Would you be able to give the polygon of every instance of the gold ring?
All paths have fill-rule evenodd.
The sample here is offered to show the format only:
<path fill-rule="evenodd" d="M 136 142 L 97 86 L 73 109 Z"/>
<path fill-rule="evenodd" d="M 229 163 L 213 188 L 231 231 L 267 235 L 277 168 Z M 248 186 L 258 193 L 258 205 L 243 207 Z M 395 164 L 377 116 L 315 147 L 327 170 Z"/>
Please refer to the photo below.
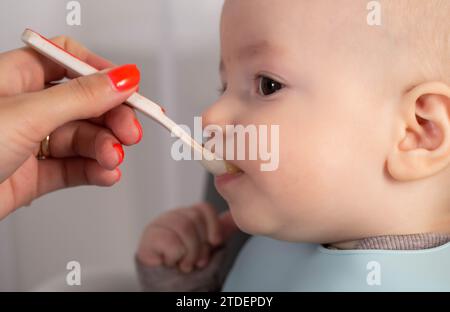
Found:
<path fill-rule="evenodd" d="M 40 145 L 39 154 L 38 152 L 37 158 L 38 160 L 42 160 L 46 159 L 50 157 L 50 150 L 49 146 L 50 136 L 49 134 L 45 139 L 41 141 Z"/>

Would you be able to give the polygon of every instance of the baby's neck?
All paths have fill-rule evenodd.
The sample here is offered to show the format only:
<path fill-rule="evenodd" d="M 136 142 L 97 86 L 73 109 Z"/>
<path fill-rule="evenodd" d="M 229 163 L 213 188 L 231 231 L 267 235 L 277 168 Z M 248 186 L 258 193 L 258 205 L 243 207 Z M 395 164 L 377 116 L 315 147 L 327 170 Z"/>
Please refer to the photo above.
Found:
<path fill-rule="evenodd" d="M 432 233 L 417 233 L 419 234 L 397 235 L 391 235 L 371 237 L 352 241 L 329 244 L 324 246 L 331 249 L 372 249 L 395 250 L 416 250 L 433 248 L 450 242 L 450 234 Z"/>

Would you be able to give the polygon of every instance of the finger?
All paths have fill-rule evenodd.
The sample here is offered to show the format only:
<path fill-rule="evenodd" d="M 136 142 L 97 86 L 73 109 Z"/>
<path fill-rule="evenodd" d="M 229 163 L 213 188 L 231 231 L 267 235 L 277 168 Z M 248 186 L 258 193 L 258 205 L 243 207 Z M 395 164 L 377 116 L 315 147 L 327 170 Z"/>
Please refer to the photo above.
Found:
<path fill-rule="evenodd" d="M 163 256 L 159 253 L 155 252 L 148 246 L 141 244 L 141 245 L 138 250 L 137 255 L 138 258 L 140 262 L 147 266 L 161 266 L 163 263 Z"/>
<path fill-rule="evenodd" d="M 67 124 L 55 130 L 51 135 L 49 142 L 50 155 L 55 158 L 73 157 L 80 156 L 96 160 L 104 169 L 112 170 L 122 163 L 124 156 L 124 152 L 119 140 L 107 129 L 93 124 L 86 121 L 75 121 Z"/>
<path fill-rule="evenodd" d="M 107 170 L 101 167 L 96 161 L 85 158 L 70 158 L 66 159 L 48 159 L 38 161 L 38 178 L 37 197 L 53 191 L 64 188 L 85 185 L 110 186 L 118 182 L 121 177 L 121 173 L 119 169 L 111 170 Z"/>
<path fill-rule="evenodd" d="M 30 48 L 27 47 L 0 54 L 0 68 L 2 68 L 0 75 L 0 95 L 13 95 L 28 92 L 41 90 L 46 82 L 57 80 L 67 77 L 73 77 L 74 75 L 67 72 L 64 68 Z M 81 60 L 100 70 L 107 68 L 114 67 L 113 63 L 93 53 L 76 41 L 66 36 L 60 36 L 50 40 L 55 44 L 71 53 Z"/>
<path fill-rule="evenodd" d="M 199 257 L 199 259 L 196 263 L 196 266 L 199 268 L 203 268 L 208 264 L 210 253 L 211 248 L 209 244 L 207 243 L 203 243 Z"/>
<path fill-rule="evenodd" d="M 160 255 L 165 266 L 174 267 L 187 252 L 186 247 L 175 231 L 167 226 L 159 225 L 152 223 L 151 228 L 148 233 L 149 240 L 148 245 L 150 246 L 151 252 Z"/>
<path fill-rule="evenodd" d="M 163 256 L 159 254 L 153 253 L 149 254 L 147 254 L 143 260 L 141 260 L 145 265 L 150 266 L 160 266 L 164 263 Z M 140 259 L 142 258 L 140 257 L 139 257 Z"/>
<path fill-rule="evenodd" d="M 106 112 L 108 113 L 101 115 L 101 116 L 89 119 L 89 121 L 98 125 L 105 125 L 105 116 L 110 112 Z M 129 107 L 132 111 L 135 117 L 136 117 L 136 113 L 135 113 L 134 109 L 129 106 L 125 104 L 123 104 L 124 106 Z"/>
<path fill-rule="evenodd" d="M 208 237 L 208 242 L 215 246 L 220 244 L 223 240 L 221 232 L 221 229 L 219 225 L 218 216 L 216 209 L 207 202 L 198 204 L 198 208 L 202 213 L 205 219 L 207 227 Z"/>
<path fill-rule="evenodd" d="M 155 230 L 148 225 L 143 234 L 140 240 L 138 249 L 137 253 L 137 257 L 144 265 L 149 266 L 158 266 L 163 264 L 163 257 L 161 253 L 153 248 L 153 241 L 155 234 L 154 235 Z"/>
<path fill-rule="evenodd" d="M 226 241 L 235 233 L 239 230 L 239 229 L 234 221 L 230 211 L 225 211 L 227 212 L 222 213 L 219 218 L 220 228 L 221 226 L 221 232 L 223 236 L 223 240 Z"/>
<path fill-rule="evenodd" d="M 184 215 L 179 213 L 176 209 L 172 213 L 167 215 L 166 218 L 170 218 L 170 222 L 168 219 L 166 224 L 173 224 L 173 231 L 177 234 L 179 238 L 183 243 L 187 251 L 180 263 L 181 264 L 180 269 L 185 272 L 190 272 L 200 252 L 201 240 L 194 225 L 191 220 Z M 156 219 L 155 224 L 160 224 L 161 226 L 165 226 L 165 219 L 157 220 Z"/>
<path fill-rule="evenodd" d="M 139 143 L 141 141 L 143 134 L 143 130 L 141 124 L 136 115 L 135 110 L 126 104 L 122 104 L 117 107 L 112 109 L 99 117 L 89 119 L 89 121 L 93 123 L 101 126 L 105 126 L 109 127 L 122 143 L 126 145 L 131 145 Z M 46 87 L 50 87 L 61 84 L 60 82 L 52 82 L 46 83 Z"/>
<path fill-rule="evenodd" d="M 123 144 L 128 145 L 132 145 L 138 143 L 142 139 L 143 133 L 142 127 L 136 116 L 136 115 L 133 109 L 127 105 L 119 105 L 106 113 L 104 116 L 104 125 L 109 128 L 114 134 Z"/>
<path fill-rule="evenodd" d="M 205 218 L 203 217 L 203 213 L 195 206 L 188 208 L 183 208 L 178 210 L 180 214 L 182 214 L 189 218 L 193 225 L 194 225 L 197 232 L 197 235 L 202 243 L 208 241 L 207 232 L 207 227 Z"/>
<path fill-rule="evenodd" d="M 202 211 L 196 205 L 188 209 L 180 209 L 179 212 L 189 218 L 194 225 L 197 232 L 197 236 L 201 245 L 200 246 L 200 250 L 196 259 L 194 265 L 200 268 L 205 266 L 207 264 L 209 252 L 210 248 L 208 242 L 208 234 L 206 221 Z M 186 260 L 180 263 L 180 269 L 184 271 L 189 271 L 187 268 L 191 266 L 188 260 Z M 182 269 L 184 265 L 185 269 Z"/>
<path fill-rule="evenodd" d="M 99 73 L 85 77 L 81 77 L 45 90 L 38 92 L 23 94 L 13 97 L 8 98 L 9 102 L 14 104 L 15 112 L 17 119 L 22 121 L 18 125 L 20 133 L 26 133 L 33 142 L 38 143 L 47 135 L 55 129 L 68 122 L 80 119 L 87 119 L 101 115 L 124 102 L 136 89 L 140 78 L 139 70 L 133 65 L 125 65 L 114 69 L 106 73 Z"/>
<path fill-rule="evenodd" d="M 151 223 L 147 228 L 142 239 L 141 240 L 138 252 L 139 259 L 145 264 L 151 266 L 156 266 L 164 264 L 165 266 L 172 267 L 179 261 L 186 251 L 184 245 L 174 232 L 168 228 L 157 226 Z"/>

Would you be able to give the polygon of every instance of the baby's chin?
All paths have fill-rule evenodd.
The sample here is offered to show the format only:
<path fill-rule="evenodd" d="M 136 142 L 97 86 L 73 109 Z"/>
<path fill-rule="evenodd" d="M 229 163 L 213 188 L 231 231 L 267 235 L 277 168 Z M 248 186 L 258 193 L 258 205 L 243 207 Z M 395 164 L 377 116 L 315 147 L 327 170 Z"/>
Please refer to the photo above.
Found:
<path fill-rule="evenodd" d="M 250 204 L 243 204 L 229 203 L 229 208 L 235 222 L 239 229 L 244 232 L 248 234 L 255 235 L 274 236 L 276 231 L 276 225 L 274 219 L 265 214 L 263 209 L 258 209 L 254 205 Z"/>
<path fill-rule="evenodd" d="M 233 217 L 233 219 L 239 229 L 243 232 L 252 235 L 266 236 L 275 239 L 293 242 L 316 243 L 321 244 L 330 242 L 337 237 L 331 234 L 326 231 L 322 232 L 318 231 L 315 226 L 311 226 L 311 224 L 299 224 L 297 221 L 295 228 L 283 221 L 280 217 L 280 211 L 272 211 L 270 207 L 264 207 L 258 204 L 248 205 L 243 204 L 229 203 L 229 208 Z M 321 225 L 317 225 L 318 230 Z"/>

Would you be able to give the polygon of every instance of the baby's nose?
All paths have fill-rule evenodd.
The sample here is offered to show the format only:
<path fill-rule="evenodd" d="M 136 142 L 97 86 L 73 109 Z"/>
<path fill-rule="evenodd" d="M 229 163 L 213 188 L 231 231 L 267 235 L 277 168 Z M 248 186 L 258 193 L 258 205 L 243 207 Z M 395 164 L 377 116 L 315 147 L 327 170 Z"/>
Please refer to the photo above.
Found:
<path fill-rule="evenodd" d="M 235 124 L 235 114 L 233 109 L 233 105 L 226 101 L 222 100 L 218 100 L 206 109 L 202 114 L 202 121 L 203 127 L 210 125 L 221 127 L 225 132 L 225 126 Z"/>
<path fill-rule="evenodd" d="M 232 126 L 236 124 L 237 120 L 235 111 L 237 109 L 228 101 L 222 99 L 217 101 L 205 110 L 202 115 L 202 123 L 204 135 L 204 142 L 209 142 L 212 152 L 224 159 L 226 159 L 225 143 L 227 140 L 227 135 L 226 133 L 227 125 Z M 220 139 L 215 136 L 221 136 L 221 139 Z M 215 140 L 211 139 L 215 137 Z"/>

